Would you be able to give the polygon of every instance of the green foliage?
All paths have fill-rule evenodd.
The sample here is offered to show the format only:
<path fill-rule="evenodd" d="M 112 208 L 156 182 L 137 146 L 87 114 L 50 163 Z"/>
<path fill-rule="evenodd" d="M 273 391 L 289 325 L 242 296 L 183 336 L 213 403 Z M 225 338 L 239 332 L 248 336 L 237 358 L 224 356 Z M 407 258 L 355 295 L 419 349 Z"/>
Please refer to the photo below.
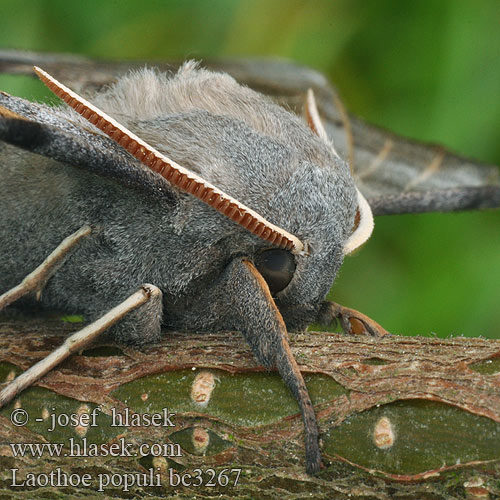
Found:
<path fill-rule="evenodd" d="M 495 0 L 421 0 L 417 2 L 344 0 L 196 0 L 130 1 L 0 0 L 1 22 L 0 47 L 77 53 L 104 58 L 176 59 L 251 56 L 276 56 L 289 58 L 324 71 L 338 87 L 348 108 L 370 121 L 414 138 L 441 143 L 459 152 L 493 164 L 500 164 L 499 118 L 500 58 L 499 3 Z M 500 212 L 390 217 L 379 219 L 373 239 L 355 256 L 348 259 L 333 290 L 333 298 L 372 316 L 389 330 L 404 334 L 473 335 L 500 337 L 500 314 L 498 306 L 500 275 Z M 0 77 L 0 89 L 31 98 L 40 96 L 40 87 L 20 79 Z"/>

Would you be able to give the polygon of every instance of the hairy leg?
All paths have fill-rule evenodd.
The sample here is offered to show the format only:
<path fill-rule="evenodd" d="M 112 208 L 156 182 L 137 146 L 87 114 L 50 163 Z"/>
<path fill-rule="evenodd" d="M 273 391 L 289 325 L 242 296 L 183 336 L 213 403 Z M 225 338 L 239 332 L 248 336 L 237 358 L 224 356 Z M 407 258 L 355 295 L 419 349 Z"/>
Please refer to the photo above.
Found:
<path fill-rule="evenodd" d="M 319 433 L 313 406 L 302 375 L 290 349 L 285 323 L 272 297 L 266 282 L 251 262 L 244 260 L 235 259 L 226 270 L 225 283 L 226 295 L 229 299 L 233 326 L 242 333 L 252 349 L 258 361 L 268 368 L 276 367 L 282 378 L 298 402 L 301 411 L 305 433 L 306 469 L 309 474 L 317 473 L 322 466 L 319 444 Z"/>

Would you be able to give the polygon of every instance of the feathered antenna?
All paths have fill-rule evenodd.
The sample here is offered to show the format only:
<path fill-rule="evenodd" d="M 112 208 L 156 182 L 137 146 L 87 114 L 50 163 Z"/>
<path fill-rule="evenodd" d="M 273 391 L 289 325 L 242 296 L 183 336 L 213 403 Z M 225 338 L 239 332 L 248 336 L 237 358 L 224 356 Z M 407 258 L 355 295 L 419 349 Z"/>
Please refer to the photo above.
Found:
<path fill-rule="evenodd" d="M 39 77 L 47 86 L 53 92 L 87 120 L 123 147 L 142 163 L 165 178 L 172 184 L 186 192 L 190 193 L 257 236 L 278 247 L 289 250 L 296 255 L 304 252 L 304 245 L 297 237 L 274 225 L 254 211 L 192 172 L 165 156 L 106 114 L 41 69 L 35 66 L 34 70 Z"/>
<path fill-rule="evenodd" d="M 358 205 L 355 220 L 355 224 L 352 233 L 344 245 L 344 254 L 347 255 L 366 242 L 373 232 L 374 224 L 373 215 L 370 207 L 367 201 L 356 186 Z M 309 126 L 332 150 L 335 155 L 340 158 L 329 138 L 320 118 L 315 99 L 314 93 L 312 89 L 308 89 L 305 107 L 306 115 Z"/>
<path fill-rule="evenodd" d="M 320 118 L 314 94 L 313 89 L 309 88 L 307 92 L 306 101 L 305 111 L 308 124 L 312 131 L 316 133 L 319 137 L 321 139 L 330 146 L 331 149 L 337 158 L 341 158 L 340 157 L 335 149 L 333 144 L 329 138 L 327 133 Z"/>

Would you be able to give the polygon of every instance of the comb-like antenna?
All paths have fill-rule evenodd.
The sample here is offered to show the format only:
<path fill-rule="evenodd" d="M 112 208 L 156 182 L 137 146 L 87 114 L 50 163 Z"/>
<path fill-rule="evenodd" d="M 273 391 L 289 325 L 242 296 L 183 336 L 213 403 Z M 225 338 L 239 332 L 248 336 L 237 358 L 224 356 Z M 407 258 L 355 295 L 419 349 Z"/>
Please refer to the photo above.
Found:
<path fill-rule="evenodd" d="M 369 239 L 373 231 L 374 225 L 373 215 L 370 207 L 367 201 L 356 186 L 356 190 L 358 202 L 358 207 L 356 217 L 359 220 L 357 225 L 347 241 L 345 242 L 343 250 L 345 255 L 349 254 Z"/>
<path fill-rule="evenodd" d="M 320 139 L 321 139 L 330 146 L 334 154 L 339 158 L 340 158 L 331 141 L 324 127 L 319 114 L 314 93 L 312 88 L 308 88 L 305 106 L 306 117 L 309 127 L 318 135 Z"/>
<path fill-rule="evenodd" d="M 105 133 L 124 148 L 142 163 L 165 178 L 172 184 L 196 197 L 254 234 L 274 245 L 289 250 L 295 254 L 301 254 L 304 250 L 304 245 L 297 237 L 274 225 L 252 210 L 192 172 L 174 162 L 149 145 L 112 118 L 59 82 L 43 70 L 35 66 L 34 70 L 39 77 L 47 86 L 53 92 L 87 120 Z"/>
<path fill-rule="evenodd" d="M 358 205 L 356 214 L 354 230 L 345 244 L 343 249 L 345 255 L 349 254 L 366 241 L 371 235 L 373 231 L 374 225 L 373 215 L 370 207 L 367 201 L 356 186 Z M 331 147 L 335 155 L 340 158 L 329 138 L 320 118 L 315 99 L 314 93 L 312 89 L 308 89 L 305 106 L 307 120 L 310 128 L 323 140 Z"/>

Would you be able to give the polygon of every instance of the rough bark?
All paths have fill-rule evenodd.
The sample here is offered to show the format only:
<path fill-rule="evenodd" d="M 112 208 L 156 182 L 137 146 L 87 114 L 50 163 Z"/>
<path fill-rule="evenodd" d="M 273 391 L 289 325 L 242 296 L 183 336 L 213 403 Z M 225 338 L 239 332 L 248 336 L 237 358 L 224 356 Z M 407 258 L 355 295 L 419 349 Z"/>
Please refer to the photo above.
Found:
<path fill-rule="evenodd" d="M 266 372 L 254 360 L 250 350 L 238 333 L 210 334 L 167 334 L 161 344 L 139 350 L 114 346 L 94 348 L 68 359 L 0 412 L 0 494 L 7 498 L 39 498 L 41 487 L 13 486 L 13 468 L 17 468 L 18 484 L 30 473 L 40 478 L 60 468 L 62 473 L 79 477 L 89 473 L 91 486 L 43 487 L 44 498 L 133 498 L 147 494 L 149 499 L 173 494 L 175 498 L 353 498 L 400 499 L 496 498 L 500 493 L 500 341 L 464 338 L 447 339 L 393 336 L 381 339 L 312 332 L 291 335 L 292 350 L 306 378 L 320 426 L 324 461 L 328 464 L 318 477 L 308 477 L 304 471 L 302 425 L 296 404 L 276 374 Z M 67 333 L 81 327 L 44 316 L 27 320 L 0 318 L 0 375 L 4 381 L 35 363 L 63 341 Z M 142 444 L 180 444 L 180 457 L 170 445 L 170 457 L 153 457 L 157 450 L 134 457 L 105 455 L 103 446 L 96 457 L 65 457 L 72 438 L 81 445 L 83 437 L 98 445 L 124 442 L 136 454 Z M 173 426 L 110 427 L 112 408 L 116 412 L 159 413 L 168 408 Z M 206 471 L 202 477 L 206 483 L 211 477 L 210 469 L 228 474 L 228 486 L 168 487 L 172 473 L 197 475 L 196 468 Z M 98 493 L 98 477 L 125 481 L 125 474 L 145 474 L 152 467 L 162 486 L 108 486 Z M 50 433 L 51 414 L 90 413 L 98 405 L 96 427 L 60 426 Z M 191 400 L 192 383 L 201 370 L 216 375 L 210 403 L 202 407 Z M 47 449 L 39 459 L 29 452 L 22 458 L 14 458 L 11 443 L 46 443 L 64 443 L 63 453 L 51 458 Z M 20 407 L 31 417 L 27 425 L 15 426 L 9 421 L 13 410 Z M 235 469 L 242 469 L 237 486 L 232 486 L 236 474 Z M 211 388 L 210 378 L 200 387 Z M 201 446 L 208 436 L 208 447 Z"/>

